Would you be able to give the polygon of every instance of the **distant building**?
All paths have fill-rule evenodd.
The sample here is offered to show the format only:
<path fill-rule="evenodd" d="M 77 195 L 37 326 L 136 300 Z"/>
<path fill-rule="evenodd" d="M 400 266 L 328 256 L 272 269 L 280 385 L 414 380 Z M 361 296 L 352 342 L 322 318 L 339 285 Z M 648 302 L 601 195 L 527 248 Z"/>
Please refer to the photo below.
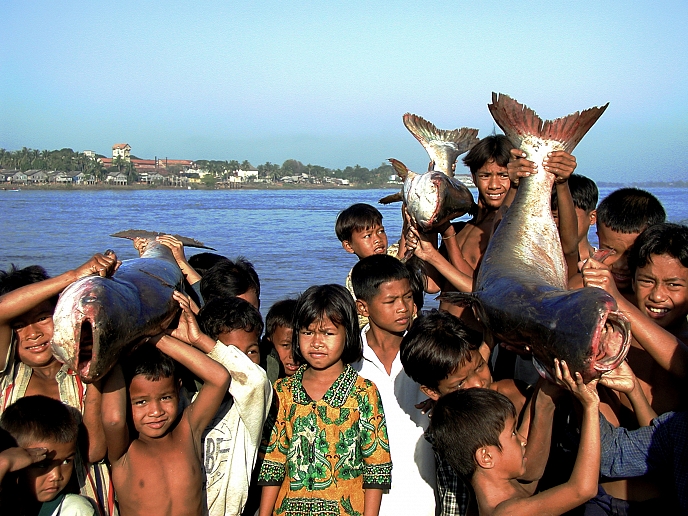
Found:
<path fill-rule="evenodd" d="M 121 143 L 113 145 L 112 150 L 112 159 L 113 161 L 120 157 L 125 161 L 130 161 L 130 154 L 131 148 L 129 144 L 124 143 Z"/>
<path fill-rule="evenodd" d="M 84 150 L 83 153 L 86 156 L 92 159 L 95 159 L 96 155 L 96 154 L 94 151 L 90 150 Z"/>

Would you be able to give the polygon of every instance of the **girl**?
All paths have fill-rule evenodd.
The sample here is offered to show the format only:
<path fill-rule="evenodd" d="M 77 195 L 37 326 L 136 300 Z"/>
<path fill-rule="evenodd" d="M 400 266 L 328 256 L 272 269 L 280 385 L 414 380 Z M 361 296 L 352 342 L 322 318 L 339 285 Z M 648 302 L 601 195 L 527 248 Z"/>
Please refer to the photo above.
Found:
<path fill-rule="evenodd" d="M 293 346 L 295 358 L 304 363 L 293 376 L 278 380 L 275 385 L 278 401 L 278 412 L 258 480 L 263 487 L 259 516 L 271 515 L 300 516 L 313 514 L 378 516 L 383 489 L 391 488 L 391 461 L 384 412 L 377 388 L 373 383 L 360 377 L 350 365 L 362 356 L 362 345 L 354 301 L 347 289 L 339 285 L 310 286 L 298 299 L 294 317 Z"/>

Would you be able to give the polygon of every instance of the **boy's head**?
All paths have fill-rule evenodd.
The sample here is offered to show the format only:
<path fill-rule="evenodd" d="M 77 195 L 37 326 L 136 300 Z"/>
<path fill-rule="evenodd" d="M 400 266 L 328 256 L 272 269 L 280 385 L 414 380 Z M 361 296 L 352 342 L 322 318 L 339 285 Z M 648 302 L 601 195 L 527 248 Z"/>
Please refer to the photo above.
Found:
<path fill-rule="evenodd" d="M 200 287 L 203 298 L 207 302 L 214 298 L 240 297 L 259 309 L 260 305 L 260 284 L 258 276 L 252 264 L 243 257 L 239 257 L 235 261 L 227 260 L 222 260 L 208 270 L 202 278 Z"/>
<path fill-rule="evenodd" d="M 359 314 L 369 318 L 370 324 L 374 325 L 391 333 L 402 333 L 407 330 L 415 308 L 409 270 L 403 263 L 396 258 L 386 255 L 374 255 L 361 260 L 353 267 L 351 275 L 353 288 L 357 299 L 356 303 Z"/>
<path fill-rule="evenodd" d="M 10 323 L 17 339 L 17 351 L 21 361 L 31 367 L 37 367 L 44 366 L 54 360 L 50 344 L 53 334 L 53 322 L 52 318 L 58 297 L 54 297 L 44 301 L 17 317 Z M 22 287 L 34 284 L 50 278 L 42 267 L 35 265 L 18 270 L 13 264 L 8 272 L 0 271 L 0 296 Z"/>
<path fill-rule="evenodd" d="M 490 370 L 481 352 L 481 336 L 470 330 L 456 317 L 444 311 L 431 310 L 428 314 L 418 317 L 402 340 L 400 350 L 400 358 L 406 374 L 421 385 L 421 390 L 430 398 L 436 401 L 442 396 L 459 389 L 474 388 L 490 388 L 492 381 Z"/>
<path fill-rule="evenodd" d="M 179 389 L 175 363 L 172 359 L 150 344 L 143 344 L 134 350 L 122 363 L 123 373 L 128 389 L 132 412 L 132 419 L 135 429 L 140 435 L 149 438 L 157 438 L 162 437 L 170 431 L 177 418 L 178 413 Z"/>
<path fill-rule="evenodd" d="M 597 217 L 597 213 L 596 208 L 599 194 L 597 186 L 594 181 L 584 176 L 577 174 L 572 174 L 568 180 L 568 184 L 574 204 L 578 225 L 578 242 L 587 237 L 590 226 L 596 223 Z"/>
<path fill-rule="evenodd" d="M 597 232 L 600 249 L 607 249 L 615 251 L 603 261 L 610 267 L 617 287 L 620 291 L 630 291 L 632 279 L 628 263 L 628 255 L 635 240 L 647 227 L 664 222 L 666 214 L 661 202 L 649 192 L 635 188 L 623 188 L 613 192 L 603 199 L 597 209 Z"/>
<path fill-rule="evenodd" d="M 221 298 L 215 297 L 206 303 L 198 314 L 198 322 L 202 331 L 213 339 L 227 345 L 234 345 L 250 358 L 256 364 L 260 364 L 260 339 L 263 329 L 262 317 L 257 308 L 244 299 L 236 297 L 227 297 Z"/>
<path fill-rule="evenodd" d="M 348 252 L 356 255 L 361 259 L 376 254 L 386 254 L 388 242 L 382 220 L 382 214 L 373 206 L 363 203 L 357 203 L 340 212 L 336 220 L 335 229 L 338 238 L 342 243 L 342 247 Z"/>
<path fill-rule="evenodd" d="M 633 278 L 633 285 L 636 296 L 636 304 L 640 310 L 662 327 L 669 328 L 682 325 L 685 321 L 688 313 L 688 227 L 679 224 L 661 223 L 649 227 L 638 236 L 628 258 L 629 265 Z"/>
<path fill-rule="evenodd" d="M 279 357 L 280 362 L 286 376 L 290 376 L 294 374 L 300 365 L 294 358 L 292 353 L 293 319 L 297 302 L 295 299 L 286 299 L 274 303 L 270 309 L 266 317 L 266 326 L 265 337 L 270 346 L 273 346 Z"/>
<path fill-rule="evenodd" d="M 491 135 L 484 138 L 473 147 L 463 159 L 463 163 L 469 168 L 475 184 L 478 190 L 479 204 L 490 209 L 496 209 L 501 206 L 511 185 L 507 170 L 507 165 L 511 157 L 510 151 L 514 146 L 505 135 Z"/>
<path fill-rule="evenodd" d="M 187 260 L 190 266 L 202 277 L 211 268 L 218 263 L 229 259 L 226 257 L 215 253 L 207 252 L 203 252 L 190 256 Z"/>
<path fill-rule="evenodd" d="M 22 470 L 22 476 L 25 480 L 30 491 L 37 501 L 46 502 L 54 499 L 68 484 L 73 471 L 80 423 L 80 414 L 74 409 L 54 399 L 39 395 L 21 398 L 7 408 L 0 421 L 0 426 L 12 436 L 19 446 L 26 448 L 47 448 L 46 460 L 33 464 Z"/>
<path fill-rule="evenodd" d="M 525 472 L 524 456 L 526 440 L 516 431 L 517 415 L 513 404 L 505 395 L 489 389 L 465 389 L 450 393 L 440 398 L 434 407 L 429 430 L 433 435 L 435 448 L 459 475 L 468 481 L 472 480 L 476 470 L 485 471 L 493 470 L 502 475 L 506 473 L 510 478 L 517 478 Z"/>
<path fill-rule="evenodd" d="M 293 329 L 292 352 L 295 359 L 301 363 L 306 362 L 299 345 L 299 334 L 315 323 L 319 323 L 328 318 L 335 326 L 344 328 L 344 348 L 340 358 L 345 365 L 358 361 L 362 355 L 362 343 L 361 334 L 359 329 L 355 303 L 350 293 L 345 287 L 335 284 L 311 286 L 298 297 L 293 320 Z"/>

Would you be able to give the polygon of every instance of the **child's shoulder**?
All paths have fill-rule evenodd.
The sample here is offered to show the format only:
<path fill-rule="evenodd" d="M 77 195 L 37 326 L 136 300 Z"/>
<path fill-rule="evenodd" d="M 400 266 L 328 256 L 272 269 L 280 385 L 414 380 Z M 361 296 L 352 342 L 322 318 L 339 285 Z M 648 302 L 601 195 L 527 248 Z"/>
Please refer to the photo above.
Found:
<path fill-rule="evenodd" d="M 495 382 L 497 392 L 498 392 L 508 397 L 517 408 L 522 405 L 532 395 L 532 388 L 530 388 L 528 384 L 519 380 L 511 379 L 503 379 Z"/>
<path fill-rule="evenodd" d="M 75 494 L 66 494 L 63 500 L 60 504 L 57 511 L 53 513 L 62 516 L 91 516 L 95 514 L 95 509 L 85 497 Z"/>

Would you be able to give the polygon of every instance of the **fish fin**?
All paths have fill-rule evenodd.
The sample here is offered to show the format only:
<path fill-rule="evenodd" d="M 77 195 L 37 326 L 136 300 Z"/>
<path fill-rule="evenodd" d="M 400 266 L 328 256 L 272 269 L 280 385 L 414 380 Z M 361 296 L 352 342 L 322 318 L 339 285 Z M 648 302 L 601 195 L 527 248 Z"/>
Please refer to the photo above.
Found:
<path fill-rule="evenodd" d="M 531 109 L 506 95 L 492 92 L 492 103 L 488 107 L 494 119 L 517 149 L 519 147 L 524 137 L 528 135 L 533 135 L 545 140 L 552 140 L 560 142 L 565 150 L 571 153 L 576 146 L 608 107 L 609 103 L 601 107 L 594 107 L 553 120 L 544 121 Z"/>
<path fill-rule="evenodd" d="M 409 169 L 400 161 L 393 158 L 389 158 L 388 160 L 391 164 L 398 176 L 402 181 L 405 181 L 409 173 Z"/>
<path fill-rule="evenodd" d="M 401 192 L 397 192 L 397 193 L 389 195 L 379 200 L 378 202 L 382 204 L 389 204 L 391 203 L 403 201 L 403 197 Z"/>
<path fill-rule="evenodd" d="M 473 306 L 478 303 L 478 299 L 471 293 L 455 292 L 445 292 L 437 297 L 438 300 L 446 302 L 456 306 L 464 307 Z"/>
<path fill-rule="evenodd" d="M 433 154 L 429 148 L 435 141 L 444 142 L 450 142 L 455 144 L 459 155 L 471 149 L 479 140 L 477 137 L 479 130 L 465 127 L 459 129 L 449 130 L 442 130 L 437 128 L 434 124 L 415 114 L 407 113 L 403 115 L 403 123 L 411 133 L 426 149 L 432 160 Z"/>
<path fill-rule="evenodd" d="M 112 234 L 109 236 L 120 238 L 124 238 L 132 240 L 136 238 L 141 238 L 153 240 L 158 236 L 164 235 L 169 233 L 156 232 L 130 229 L 130 230 L 123 231 Z M 186 247 L 191 247 L 215 250 L 214 248 L 204 245 L 203 243 L 191 238 L 178 235 L 171 235 L 180 241 Z"/>

